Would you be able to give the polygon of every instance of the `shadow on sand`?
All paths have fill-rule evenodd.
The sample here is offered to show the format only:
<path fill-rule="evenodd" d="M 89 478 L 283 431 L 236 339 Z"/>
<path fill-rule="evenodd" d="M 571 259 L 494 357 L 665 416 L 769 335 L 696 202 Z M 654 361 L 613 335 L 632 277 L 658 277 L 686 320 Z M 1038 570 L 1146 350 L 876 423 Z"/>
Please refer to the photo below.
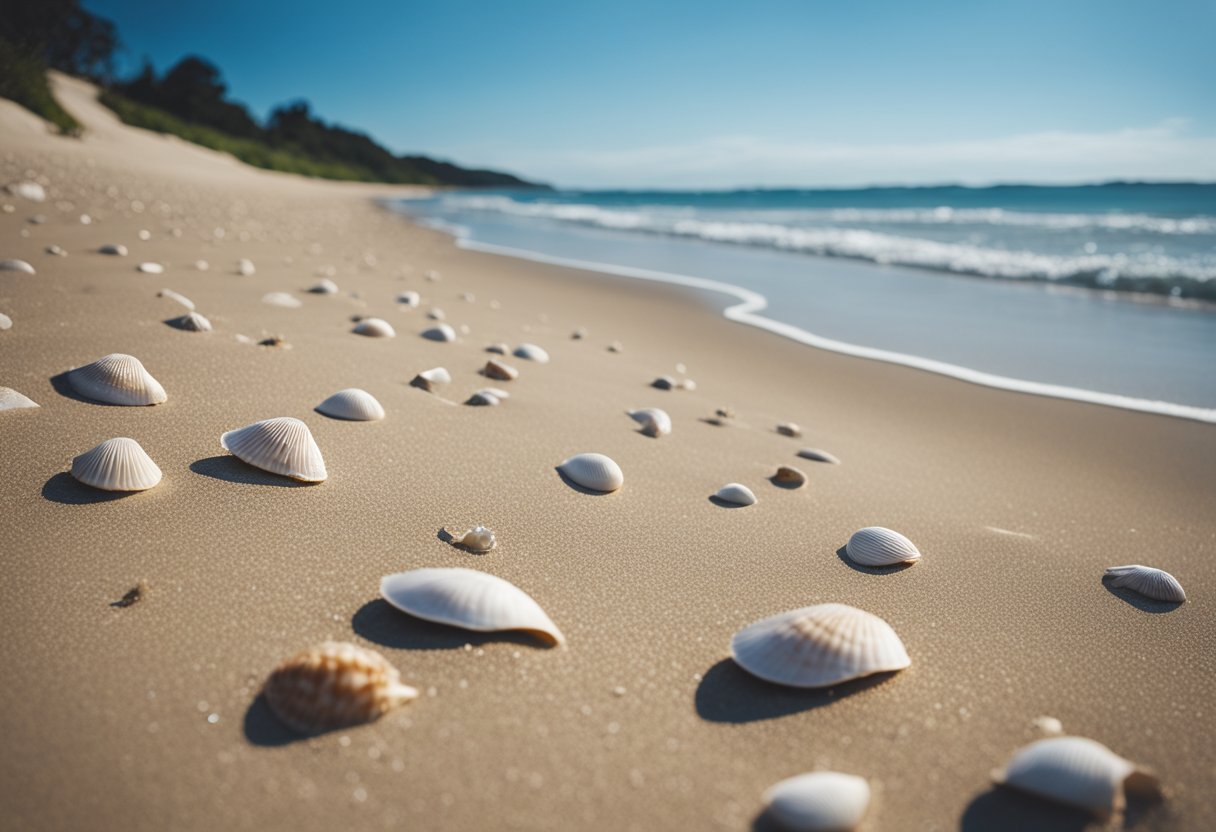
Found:
<path fill-rule="evenodd" d="M 883 567 L 872 567 L 856 563 L 848 557 L 846 547 L 842 546 L 836 552 L 838 557 L 846 566 L 855 571 L 867 574 L 876 575 L 885 575 L 899 573 L 911 568 L 916 563 L 901 563 Z"/>
<path fill-rule="evenodd" d="M 1111 577 L 1103 577 L 1102 582 L 1108 592 L 1132 606 L 1142 611 L 1155 614 L 1168 613 L 1180 607 L 1182 603 L 1154 600 L 1142 595 L 1128 588 L 1113 586 Z"/>
<path fill-rule="evenodd" d="M 263 694 L 259 693 L 255 700 L 251 703 L 245 714 L 243 728 L 246 738 L 251 744 L 269 747 L 279 747 L 316 736 L 300 734 L 288 728 L 274 716 Z"/>
<path fill-rule="evenodd" d="M 381 598 L 365 603 L 352 617 L 352 628 L 360 636 L 378 645 L 398 649 L 429 650 L 447 650 L 462 649 L 467 643 L 475 646 L 503 642 L 541 648 L 548 646 L 540 639 L 522 632 L 502 631 L 481 633 L 419 619 L 397 609 Z"/>
<path fill-rule="evenodd" d="M 701 718 L 710 722 L 745 723 L 782 717 L 826 706 L 847 697 L 878 686 L 894 676 L 895 672 L 883 673 L 821 689 L 799 689 L 767 682 L 750 675 L 731 659 L 724 659 L 709 669 L 702 678 L 695 695 L 695 709 Z"/>
<path fill-rule="evenodd" d="M 110 502 L 134 496 L 141 492 L 119 492 L 96 489 L 79 482 L 66 472 L 61 472 L 52 476 L 45 482 L 41 492 L 45 499 L 55 502 L 70 505 L 80 505 Z"/>
<path fill-rule="evenodd" d="M 274 486 L 287 488 L 308 487 L 316 484 L 296 480 L 258 469 L 243 462 L 234 456 L 225 454 L 198 460 L 190 464 L 190 470 L 197 474 L 222 481 L 242 484 Z"/>
<path fill-rule="evenodd" d="M 608 496 L 614 492 L 608 492 L 598 491 L 584 487 L 574 481 L 558 468 L 554 468 L 564 483 L 572 489 L 583 494 L 599 497 Z"/>

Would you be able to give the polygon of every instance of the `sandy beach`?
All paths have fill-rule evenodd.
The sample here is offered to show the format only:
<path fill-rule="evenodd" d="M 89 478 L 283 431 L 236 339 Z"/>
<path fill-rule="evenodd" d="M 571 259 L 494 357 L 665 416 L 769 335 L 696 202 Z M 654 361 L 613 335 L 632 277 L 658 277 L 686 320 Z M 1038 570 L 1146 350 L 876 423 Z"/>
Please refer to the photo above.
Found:
<path fill-rule="evenodd" d="M 989 389 L 914 370 L 820 351 L 722 319 L 714 302 L 673 287 L 460 250 L 447 235 L 414 226 L 376 203 L 404 189 L 319 182 L 257 170 L 205 149 L 121 125 L 81 82 L 55 76 L 59 99 L 89 130 L 81 141 L 49 135 L 37 117 L 0 100 L 0 182 L 41 181 L 46 202 L 3 196 L 0 257 L 27 260 L 38 274 L 0 272 L 0 309 L 14 324 L 0 335 L 0 381 L 41 405 L 0 414 L 0 541 L 6 682 L 0 689 L 0 827 L 17 830 L 398 829 L 768 830 L 760 795 L 778 779 L 825 768 L 867 777 L 875 797 L 862 830 L 1098 829 L 1084 814 L 991 786 L 990 773 L 1039 733 L 1033 721 L 1045 715 L 1156 772 L 1169 793 L 1163 804 L 1132 807 L 1126 826 L 1143 830 L 1216 829 L 1216 611 L 1216 430 L 1209 424 Z M 910 669 L 815 692 L 781 688 L 750 677 L 729 658 L 730 636 L 753 620 L 825 601 L 855 605 L 890 622 L 913 660 Z M 279 660 L 328 639 L 379 650 L 423 695 L 374 723 L 300 739 L 278 724 L 257 693 Z M 551 649 L 523 634 L 476 634 L 407 617 L 379 598 L 381 576 L 428 566 L 466 566 L 506 578 L 533 596 L 564 632 L 569 646 Z M 220 433 L 278 415 L 305 420 L 325 457 L 329 480 L 308 486 L 250 468 L 220 448 Z M 136 355 L 169 394 L 157 407 L 110 407 L 80 399 L 60 375 L 112 352 Z M 73 457 L 112 437 L 134 437 L 165 473 L 157 488 L 125 497 L 89 489 L 67 474 Z M 841 549 L 855 530 L 875 524 L 901 530 L 925 555 L 914 567 L 879 574 L 850 565 Z M 1158 604 L 1103 585 L 1106 566 L 1145 562 L 1177 575 L 1189 597 L 1181 606 Z M 577 452 L 604 452 L 622 466 L 625 487 L 602 497 L 570 488 L 554 467 Z M 348 386 L 370 391 L 388 412 L 382 422 L 343 422 L 313 411 L 325 397 Z M 507 358 L 520 378 L 499 384 L 477 374 L 493 343 L 542 345 L 550 364 Z M 443 542 L 440 528 L 492 527 L 499 545 L 477 556 Z M 189 297 L 215 328 L 198 334 L 165 325 L 185 310 L 157 292 L 166 287 Z M 640 434 L 625 409 L 663 407 L 675 428 L 659 440 Z M 748 484 L 759 503 L 727 510 L 709 499 L 727 481 Z M 462 333 L 453 344 L 420 338 L 435 307 Z M 454 380 L 433 395 L 408 385 L 415 373 L 442 365 Z M 391 340 L 353 335 L 355 316 L 381 317 L 397 330 Z M 768 481 L 779 464 L 806 471 L 807 487 L 788 491 Z M 649 383 L 683 365 L 696 390 L 660 391 Z M 498 408 L 460 404 L 487 384 L 512 393 Z M 797 458 L 806 445 L 831 450 L 840 466 Z M 341 290 L 330 297 L 304 291 L 327 274 Z M 128 608 L 111 605 L 143 580 L 147 593 Z M 262 302 L 271 291 L 298 297 L 299 309 Z M 727 427 L 705 421 L 720 407 L 737 414 Z M 408 289 L 422 294 L 419 309 L 395 302 Z M 777 434 L 783 421 L 801 424 L 802 439 Z M 125 258 L 97 253 L 103 244 L 125 244 Z M 165 266 L 159 276 L 136 271 L 145 260 Z M 239 259 L 252 259 L 256 274 L 238 275 Z"/>

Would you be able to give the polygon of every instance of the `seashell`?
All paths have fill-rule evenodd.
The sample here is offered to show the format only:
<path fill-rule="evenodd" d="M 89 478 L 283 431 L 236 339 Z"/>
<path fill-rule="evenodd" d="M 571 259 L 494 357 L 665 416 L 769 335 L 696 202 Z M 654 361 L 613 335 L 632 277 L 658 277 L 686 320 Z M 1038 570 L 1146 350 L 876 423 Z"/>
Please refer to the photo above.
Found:
<path fill-rule="evenodd" d="M 400 672 L 378 653 L 349 643 L 327 642 L 282 661 L 269 676 L 262 690 L 268 706 L 278 719 L 297 732 L 309 734 L 370 722 L 418 696 L 417 690 L 401 682 Z"/>
<path fill-rule="evenodd" d="M 7 315 L 3 313 L 0 313 L 0 331 L 6 331 L 12 328 L 13 323 L 11 318 Z"/>
<path fill-rule="evenodd" d="M 86 214 L 81 214 L 79 218 L 80 224 L 85 225 L 89 225 L 92 223 L 92 219 L 90 215 Z"/>
<path fill-rule="evenodd" d="M 1121 812 L 1125 805 L 1125 791 L 1148 797 L 1161 797 L 1160 785 L 1155 777 L 1094 740 L 1071 735 L 1037 740 L 1015 752 L 1004 770 L 992 773 L 995 783 L 1086 810 L 1102 818 Z"/>
<path fill-rule="evenodd" d="M 34 267 L 26 261 L 18 259 L 5 259 L 0 261 L 0 272 L 7 271 L 20 272 L 32 275 L 36 274 Z"/>
<path fill-rule="evenodd" d="M 1160 569 L 1139 565 L 1128 565 L 1107 568 L 1104 575 L 1112 578 L 1110 584 L 1115 587 L 1125 587 L 1154 600 L 1177 603 L 1183 603 L 1186 599 L 1185 592 L 1181 584 L 1173 575 Z"/>
<path fill-rule="evenodd" d="M 590 490 L 602 492 L 614 492 L 623 486 L 623 473 L 617 463 L 607 456 L 597 453 L 581 453 L 566 459 L 557 469 L 575 483 Z"/>
<path fill-rule="evenodd" d="M 781 423 L 776 426 L 776 432 L 781 435 L 796 438 L 801 437 L 802 431 L 796 423 L 788 422 L 786 423 Z"/>
<path fill-rule="evenodd" d="M 457 533 L 448 532 L 445 528 L 443 532 L 448 536 L 451 543 L 458 545 L 473 552 L 482 553 L 492 550 L 496 544 L 496 539 L 493 531 L 481 525 L 478 525 L 470 529 Z"/>
<path fill-rule="evenodd" d="M 55 256 L 67 256 L 68 252 L 60 246 L 55 243 L 44 248 L 46 253 Z"/>
<path fill-rule="evenodd" d="M 487 573 L 465 568 L 422 568 L 386 576 L 381 580 L 380 589 L 383 598 L 399 610 L 422 619 L 480 632 L 511 631 L 517 630 L 531 633 L 550 645 L 565 645 L 565 637 L 536 601 L 512 583 Z"/>
<path fill-rule="evenodd" d="M 452 379 L 450 374 L 444 367 L 436 367 L 419 373 L 411 380 L 410 385 L 430 392 L 434 392 L 438 386 L 451 383 Z"/>
<path fill-rule="evenodd" d="M 864 611 L 844 604 L 828 603 L 793 610 L 760 620 L 737 632 L 731 642 L 732 657 L 746 671 L 769 682 L 800 688 L 825 687 L 874 674 L 907 668 L 911 663 L 903 644 L 892 628 L 883 619 Z"/>
<path fill-rule="evenodd" d="M 611 353 L 619 353 L 623 352 L 623 345 L 618 341 L 614 341 L 607 345 L 606 350 Z"/>
<path fill-rule="evenodd" d="M 424 338 L 432 341 L 445 342 L 452 342 L 456 340 L 456 333 L 451 326 L 445 323 L 441 323 L 436 326 L 424 330 L 420 335 Z"/>
<path fill-rule="evenodd" d="M 871 793 L 868 783 L 863 777 L 835 772 L 812 772 L 782 780 L 766 791 L 763 798 L 769 814 L 782 828 L 795 832 L 849 832 L 859 825 L 869 806 Z"/>
<path fill-rule="evenodd" d="M 39 225 L 45 224 L 47 219 L 44 214 L 39 214 L 31 216 L 27 219 L 30 224 Z"/>
<path fill-rule="evenodd" d="M 142 241 L 147 241 L 151 239 L 151 232 L 145 229 L 142 229 L 138 231 L 137 237 Z"/>
<path fill-rule="evenodd" d="M 387 322 L 379 318 L 365 318 L 358 323 L 352 331 L 353 333 L 376 338 L 393 338 L 396 334 L 395 329 Z"/>
<path fill-rule="evenodd" d="M 160 383 L 147 371 L 139 360 L 133 356 L 115 353 L 105 356 L 90 364 L 71 370 L 67 375 L 68 382 L 77 393 L 92 400 L 116 405 L 133 406 L 155 405 L 167 401 L 167 395 Z"/>
<path fill-rule="evenodd" d="M 284 292 L 271 292 L 263 295 L 262 302 L 276 307 L 295 309 L 303 306 L 302 301 L 288 293 Z"/>
<path fill-rule="evenodd" d="M 165 298 L 174 301 L 189 310 L 195 310 L 195 304 L 188 298 L 173 290 L 165 288 L 161 290 L 157 293 L 157 297 Z"/>
<path fill-rule="evenodd" d="M 129 438 L 113 438 L 74 458 L 71 469 L 72 476 L 80 482 L 101 490 L 112 491 L 142 491 L 150 489 L 162 480 L 162 472 L 137 442 Z"/>
<path fill-rule="evenodd" d="M 728 483 L 718 490 L 714 495 L 717 500 L 731 504 L 744 507 L 753 505 L 758 501 L 754 493 L 747 487 L 739 483 Z"/>
<path fill-rule="evenodd" d="M 308 289 L 307 291 L 314 294 L 330 295 L 337 294 L 339 290 L 336 284 L 331 280 L 327 278 L 323 278 Z"/>
<path fill-rule="evenodd" d="M 693 379 L 685 378 L 680 382 L 680 386 L 683 390 L 690 391 L 695 391 L 697 388 L 697 384 Z"/>
<path fill-rule="evenodd" d="M 243 258 L 238 261 L 236 268 L 237 273 L 242 276 L 251 276 L 256 273 L 256 268 L 254 264 L 250 259 Z"/>
<path fill-rule="evenodd" d="M 128 248 L 121 244 L 104 244 L 97 251 L 102 254 L 116 256 L 128 256 Z"/>
<path fill-rule="evenodd" d="M 195 261 L 194 266 L 196 270 L 201 271 L 209 271 L 209 265 L 208 261 L 201 259 Z"/>
<path fill-rule="evenodd" d="M 571 334 L 571 340 L 581 340 L 585 338 L 588 334 L 586 328 L 580 327 L 574 330 Z"/>
<path fill-rule="evenodd" d="M 799 450 L 797 455 L 802 458 L 832 464 L 839 464 L 840 460 L 829 452 L 813 448 L 804 448 Z"/>
<path fill-rule="evenodd" d="M 137 271 L 148 274 L 162 274 L 165 270 L 163 265 L 155 262 L 141 262 L 137 267 Z"/>
<path fill-rule="evenodd" d="M 433 307 L 426 313 L 426 317 L 431 320 L 440 321 L 445 321 L 446 315 L 442 309 Z"/>
<path fill-rule="evenodd" d="M 500 398 L 494 395 L 487 389 L 483 389 L 474 392 L 465 402 L 466 405 L 475 406 L 498 406 L 501 402 Z"/>
<path fill-rule="evenodd" d="M 795 489 L 803 487 L 807 481 L 807 475 L 795 466 L 779 466 L 772 479 L 774 483 L 780 486 L 788 488 Z"/>
<path fill-rule="evenodd" d="M 542 364 L 549 363 L 550 357 L 548 353 L 542 348 L 533 344 L 525 343 L 516 347 L 512 354 L 516 357 Z"/>
<path fill-rule="evenodd" d="M 475 296 L 473 293 L 466 291 L 460 293 L 460 296 L 463 301 L 471 303 L 475 301 Z"/>
<path fill-rule="evenodd" d="M 45 189 L 41 184 L 31 181 L 22 181 L 7 185 L 6 190 L 11 194 L 35 202 L 42 202 L 46 200 L 47 196 Z"/>
<path fill-rule="evenodd" d="M 1040 716 L 1031 721 L 1036 730 L 1044 734 L 1051 735 L 1059 735 L 1063 734 L 1063 726 L 1061 721 L 1057 718 L 1049 716 Z"/>
<path fill-rule="evenodd" d="M 207 332 L 212 331 L 212 325 L 210 321 L 200 313 L 192 311 L 170 321 L 171 325 L 182 330 L 194 332 Z"/>
<path fill-rule="evenodd" d="M 641 431 L 644 435 L 657 438 L 671 433 L 672 426 L 671 419 L 665 411 L 655 408 L 646 408 L 626 412 L 626 414 L 641 426 Z"/>
<path fill-rule="evenodd" d="M 372 395 L 363 390 L 355 388 L 348 388 L 339 391 L 325 399 L 315 408 L 318 412 L 335 418 L 354 421 L 374 421 L 383 419 L 385 415 L 384 408 Z"/>
<path fill-rule="evenodd" d="M 424 273 L 424 277 L 427 281 L 432 282 L 437 282 L 441 280 L 441 275 L 439 271 L 431 270 Z"/>
<path fill-rule="evenodd" d="M 416 308 L 420 305 L 421 297 L 417 292 L 411 291 L 407 291 L 398 294 L 396 298 L 397 302 L 411 308 Z"/>
<path fill-rule="evenodd" d="M 485 352 L 506 356 L 510 348 L 504 343 L 496 343 L 488 345 L 485 349 Z"/>
<path fill-rule="evenodd" d="M 672 390 L 679 389 L 680 383 L 670 376 L 663 375 L 657 378 L 651 383 L 652 387 L 662 390 Z"/>
<path fill-rule="evenodd" d="M 846 545 L 846 553 L 851 561 L 863 565 L 873 567 L 883 567 L 903 563 L 913 563 L 919 561 L 922 556 L 916 546 L 904 535 L 884 527 L 868 527 L 859 530 L 852 535 Z"/>
<path fill-rule="evenodd" d="M 12 388 L 4 387 L 0 387 L 0 411 L 31 408 L 37 408 L 40 406 L 35 402 Z"/>
<path fill-rule="evenodd" d="M 507 391 L 497 388 L 488 387 L 486 388 L 482 388 L 476 392 L 486 393 L 493 396 L 501 401 L 507 399 L 511 396 Z"/>
<path fill-rule="evenodd" d="M 507 381 L 516 379 L 519 374 L 517 369 L 499 361 L 491 359 L 486 364 L 481 373 L 485 376 L 496 380 Z"/>
<path fill-rule="evenodd" d="M 328 477 L 320 450 L 306 424 L 300 420 L 290 417 L 278 417 L 257 422 L 242 428 L 225 432 L 220 439 L 221 446 L 248 464 L 267 471 L 307 482 L 322 482 Z"/>

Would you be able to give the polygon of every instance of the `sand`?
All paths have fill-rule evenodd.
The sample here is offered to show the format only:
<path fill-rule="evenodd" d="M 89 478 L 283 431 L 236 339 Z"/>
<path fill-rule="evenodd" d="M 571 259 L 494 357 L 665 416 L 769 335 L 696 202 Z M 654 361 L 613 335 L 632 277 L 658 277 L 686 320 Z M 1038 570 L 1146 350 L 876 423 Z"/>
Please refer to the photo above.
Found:
<path fill-rule="evenodd" d="M 1135 829 L 1216 828 L 1215 710 L 1216 432 L 1211 425 L 983 388 L 913 370 L 822 352 L 721 319 L 715 301 L 668 287 L 458 250 L 445 235 L 412 226 L 371 201 L 403 190 L 325 183 L 251 170 L 221 155 L 118 125 L 79 82 L 55 78 L 61 100 L 90 130 L 84 142 L 49 136 L 37 119 L 0 100 L 0 179 L 44 178 L 47 203 L 0 198 L 0 256 L 28 259 L 38 276 L 0 274 L 0 308 L 15 324 L 0 336 L 0 382 L 33 398 L 41 409 L 0 413 L 0 532 L 4 683 L 0 691 L 0 826 L 7 829 L 763 829 L 761 792 L 777 780 L 821 767 L 868 777 L 875 795 L 864 829 L 1081 829 L 1084 815 L 990 787 L 989 772 L 1038 734 L 1032 721 L 1045 714 L 1156 771 L 1171 791 L 1166 803 L 1134 811 Z M 762 616 L 832 600 L 880 614 L 901 635 L 914 664 L 899 674 L 819 692 L 786 690 L 751 679 L 728 659 L 731 633 Z M 300 740 L 281 728 L 256 697 L 264 676 L 282 658 L 329 638 L 379 649 L 424 695 L 374 724 Z M 570 640 L 567 649 L 547 649 L 525 636 L 475 634 L 409 619 L 377 598 L 381 575 L 423 566 L 468 566 L 507 578 L 535 597 Z M 329 481 L 302 487 L 244 466 L 219 448 L 220 432 L 276 415 L 303 418 L 325 455 Z M 138 355 L 170 396 L 156 408 L 108 407 L 75 399 L 55 376 L 113 351 Z M 73 456 L 114 435 L 135 437 L 165 472 L 157 489 L 115 499 L 77 484 L 66 474 Z M 852 531 L 869 524 L 897 528 L 919 545 L 924 562 L 888 575 L 855 570 L 839 554 Z M 485 344 L 536 342 L 553 356 L 547 366 L 509 359 L 521 372 L 500 408 L 456 405 L 480 386 Z M 1172 609 L 1103 586 L 1104 567 L 1146 562 L 1176 574 L 1190 600 Z M 577 451 L 608 453 L 626 473 L 622 491 L 598 497 L 569 488 L 553 467 Z M 343 387 L 368 389 L 389 413 L 381 423 L 341 423 L 312 408 Z M 498 548 L 479 557 L 445 544 L 438 530 L 477 523 L 497 531 Z M 185 293 L 214 324 L 213 333 L 184 333 L 162 323 L 182 311 L 157 290 Z M 624 409 L 662 406 L 676 427 L 663 439 L 643 437 Z M 451 345 L 420 339 L 431 305 L 470 332 Z M 730 480 L 753 488 L 758 505 L 726 510 L 708 498 Z M 443 365 L 455 378 L 438 396 L 407 386 L 416 371 Z M 383 317 L 398 330 L 393 340 L 351 334 L 356 315 Z M 662 392 L 647 385 L 683 362 L 697 390 Z M 766 481 L 780 463 L 800 466 L 811 481 L 793 492 Z M 796 458 L 804 444 L 835 452 L 839 467 Z M 303 293 L 331 265 L 338 296 Z M 736 410 L 736 425 L 719 428 L 700 420 L 722 406 Z M 271 292 L 292 292 L 304 305 L 290 310 L 261 302 Z M 131 607 L 110 606 L 142 580 L 148 592 Z M 393 302 L 407 288 L 423 294 L 420 310 Z M 125 259 L 94 253 L 109 241 L 131 248 Z M 780 421 L 801 423 L 803 439 L 778 435 Z M 266 348 L 242 341 L 276 335 L 286 344 Z M 242 256 L 258 265 L 253 277 L 234 273 Z M 136 272 L 145 260 L 164 264 L 163 276 Z"/>

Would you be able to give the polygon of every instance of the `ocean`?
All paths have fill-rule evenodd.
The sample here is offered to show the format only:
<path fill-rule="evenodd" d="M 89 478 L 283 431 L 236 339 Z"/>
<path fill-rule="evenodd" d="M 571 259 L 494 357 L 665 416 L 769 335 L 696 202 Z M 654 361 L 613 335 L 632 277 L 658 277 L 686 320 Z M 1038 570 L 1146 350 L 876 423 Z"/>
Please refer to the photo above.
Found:
<path fill-rule="evenodd" d="M 667 280 L 697 288 L 734 318 L 817 346 L 941 372 L 978 383 L 1216 421 L 1216 185 L 1114 183 L 1079 187 L 1012 186 L 720 191 L 576 191 L 458 192 L 396 202 L 393 207 L 457 236 L 461 245 L 608 271 L 628 277 Z"/>

